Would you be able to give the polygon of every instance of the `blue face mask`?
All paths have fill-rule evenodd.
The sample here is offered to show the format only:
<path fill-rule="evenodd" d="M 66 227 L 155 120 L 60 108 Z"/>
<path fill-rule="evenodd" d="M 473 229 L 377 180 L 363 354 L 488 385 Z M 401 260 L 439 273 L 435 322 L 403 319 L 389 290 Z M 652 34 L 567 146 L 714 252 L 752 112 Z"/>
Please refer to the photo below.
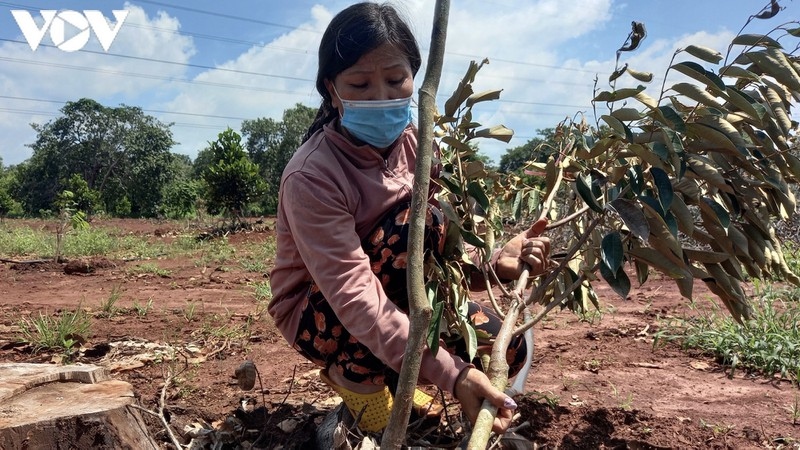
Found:
<path fill-rule="evenodd" d="M 396 141 L 411 121 L 411 97 L 391 100 L 375 100 L 359 101 L 345 100 L 340 97 L 344 110 L 341 122 L 343 127 L 356 138 L 376 148 L 386 148 Z"/>

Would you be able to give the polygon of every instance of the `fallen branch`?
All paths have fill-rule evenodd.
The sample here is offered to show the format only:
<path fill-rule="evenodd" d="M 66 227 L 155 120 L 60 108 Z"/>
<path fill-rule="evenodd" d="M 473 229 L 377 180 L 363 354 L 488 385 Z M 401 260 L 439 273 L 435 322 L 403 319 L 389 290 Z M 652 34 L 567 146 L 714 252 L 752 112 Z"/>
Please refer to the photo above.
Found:
<path fill-rule="evenodd" d="M 172 381 L 172 374 L 166 378 L 160 394 L 159 403 L 157 412 L 151 410 L 135 404 L 128 405 L 128 406 L 156 417 L 158 418 L 169 437 L 173 445 L 179 450 L 183 449 L 183 445 L 181 444 L 168 423 L 164 414 L 166 406 L 166 393 Z"/>

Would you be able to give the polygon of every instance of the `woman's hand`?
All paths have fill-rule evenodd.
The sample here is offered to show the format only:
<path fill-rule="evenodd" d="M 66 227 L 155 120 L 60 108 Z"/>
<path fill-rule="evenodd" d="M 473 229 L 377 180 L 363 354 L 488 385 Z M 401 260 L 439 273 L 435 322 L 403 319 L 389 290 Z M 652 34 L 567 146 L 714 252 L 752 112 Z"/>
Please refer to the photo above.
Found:
<path fill-rule="evenodd" d="M 529 266 L 531 275 L 541 274 L 548 266 L 548 256 L 550 252 L 550 240 L 546 237 L 541 237 L 547 224 L 547 219 L 541 219 L 534 223 L 529 229 L 524 231 L 513 238 L 503 247 L 496 263 L 495 268 L 498 277 L 503 280 L 515 280 L 519 278 L 526 264 Z"/>
<path fill-rule="evenodd" d="M 492 429 L 496 433 L 501 434 L 505 432 L 511 424 L 513 413 L 517 406 L 513 399 L 495 388 L 485 374 L 476 368 L 466 368 L 459 376 L 456 382 L 454 395 L 459 401 L 463 411 L 474 426 L 484 398 L 488 400 L 491 404 L 498 408 Z"/>

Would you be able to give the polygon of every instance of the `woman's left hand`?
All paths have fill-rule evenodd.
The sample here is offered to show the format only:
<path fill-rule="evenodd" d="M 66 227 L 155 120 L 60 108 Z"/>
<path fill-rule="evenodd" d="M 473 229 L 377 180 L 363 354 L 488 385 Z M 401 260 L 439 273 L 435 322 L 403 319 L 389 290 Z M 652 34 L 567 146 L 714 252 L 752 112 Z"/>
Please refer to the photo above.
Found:
<path fill-rule="evenodd" d="M 502 249 L 495 266 L 496 273 L 500 279 L 509 280 L 516 280 L 521 275 L 526 263 L 532 276 L 542 273 L 549 266 L 550 238 L 541 236 L 547 225 L 547 219 L 541 219 L 534 223 L 531 227 L 512 238 Z"/>

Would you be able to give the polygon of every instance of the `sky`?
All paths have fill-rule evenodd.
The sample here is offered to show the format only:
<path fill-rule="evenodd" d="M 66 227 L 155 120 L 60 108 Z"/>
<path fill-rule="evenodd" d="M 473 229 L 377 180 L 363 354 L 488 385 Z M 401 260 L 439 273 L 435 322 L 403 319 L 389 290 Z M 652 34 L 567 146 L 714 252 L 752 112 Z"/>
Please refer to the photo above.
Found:
<path fill-rule="evenodd" d="M 322 33 L 333 16 L 354 1 L 263 0 L 195 1 L 103 0 L 0 1 L 0 156 L 3 166 L 19 164 L 31 156 L 36 134 L 30 124 L 44 124 L 57 118 L 66 102 L 88 97 L 106 106 L 136 106 L 170 126 L 177 144 L 172 151 L 194 157 L 228 127 L 240 132 L 242 121 L 265 117 L 280 120 L 284 111 L 299 103 L 316 108 L 321 100 L 315 89 L 316 53 Z M 609 90 L 608 76 L 615 70 L 616 50 L 626 42 L 633 21 L 644 23 L 648 35 L 635 52 L 622 52 L 619 63 L 655 75 L 646 92 L 656 98 L 664 82 L 668 86 L 680 80 L 673 72 L 663 79 L 675 51 L 694 43 L 726 53 L 729 42 L 749 20 L 770 3 L 766 0 L 494 0 L 452 0 L 443 72 L 436 103 L 442 108 L 472 61 L 489 60 L 476 78 L 475 91 L 503 89 L 500 100 L 484 103 L 474 109 L 475 120 L 486 126 L 505 125 L 516 133 L 510 143 L 482 139 L 478 148 L 496 163 L 508 149 L 520 146 L 538 135 L 537 130 L 554 127 L 564 119 L 585 117 L 593 125 L 606 106 L 590 104 L 596 90 Z M 58 26 L 47 29 L 38 48 L 33 52 L 12 12 L 24 9 L 41 29 L 45 25 L 41 10 L 59 10 L 58 19 L 99 10 L 108 21 L 105 28 L 119 31 L 106 52 L 94 31 L 80 51 L 64 51 L 69 41 L 57 48 Z M 415 31 L 426 62 L 430 40 L 435 0 L 391 0 Z M 800 16 L 800 5 L 792 0 L 779 0 L 783 10 L 771 20 L 751 20 L 743 33 L 765 33 Z M 65 24 L 64 40 L 80 41 L 77 28 Z M 128 11 L 124 21 L 115 23 L 113 10 Z M 640 84 L 628 77 L 621 77 L 617 86 Z M 700 61 L 683 52 L 674 61 Z M 421 85 L 426 67 L 425 63 L 416 78 L 417 88 Z"/>

